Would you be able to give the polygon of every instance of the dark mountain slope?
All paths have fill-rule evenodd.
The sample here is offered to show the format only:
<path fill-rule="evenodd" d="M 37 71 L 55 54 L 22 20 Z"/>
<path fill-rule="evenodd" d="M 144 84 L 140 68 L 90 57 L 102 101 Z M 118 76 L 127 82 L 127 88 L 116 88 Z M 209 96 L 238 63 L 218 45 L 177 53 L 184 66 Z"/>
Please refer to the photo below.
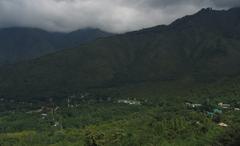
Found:
<path fill-rule="evenodd" d="M 100 37 L 105 37 L 111 35 L 111 34 L 95 29 L 85 29 L 76 31 L 69 33 L 58 33 L 48 32 L 40 29 L 28 28 L 7 28 L 3 29 L 0 29 L 0 63 L 12 63 L 18 61 L 25 60 L 37 57 L 60 50 L 66 48 L 72 48 L 86 42 L 94 40 Z"/>
<path fill-rule="evenodd" d="M 216 11 L 209 9 L 204 9 L 194 15 L 185 17 L 174 22 L 168 26 L 159 26 L 152 28 L 98 40 L 75 49 L 70 49 L 66 50 L 27 62 L 16 65 L 3 68 L 0 73 L 0 93 L 5 96 L 62 96 L 78 92 L 82 89 L 118 85 L 125 83 L 132 83 L 149 81 L 188 80 L 195 82 L 206 82 L 215 81 L 227 77 L 231 77 L 239 75 L 240 71 L 240 40 L 239 36 L 240 22 L 240 17 L 239 8 L 235 8 L 227 11 Z"/>

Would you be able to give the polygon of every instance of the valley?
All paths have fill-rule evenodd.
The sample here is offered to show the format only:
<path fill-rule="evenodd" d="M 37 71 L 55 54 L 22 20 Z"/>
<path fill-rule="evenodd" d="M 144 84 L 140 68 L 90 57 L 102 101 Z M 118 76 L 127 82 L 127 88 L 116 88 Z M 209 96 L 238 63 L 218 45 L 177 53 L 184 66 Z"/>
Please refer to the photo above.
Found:
<path fill-rule="evenodd" d="M 236 84 L 230 85 L 225 88 L 221 85 L 201 86 L 187 89 L 186 86 L 173 89 L 173 84 L 169 84 L 169 87 L 164 86 L 156 88 L 156 83 L 147 83 L 149 84 L 132 85 L 127 87 L 106 89 L 98 89 L 79 94 L 71 95 L 61 99 L 53 98 L 42 100 L 27 100 L 1 99 L 1 105 L 0 122 L 1 126 L 0 133 L 0 143 L 2 146 L 17 145 L 27 146 L 48 145 L 54 145 L 58 146 L 65 145 L 88 145 L 86 146 L 99 145 L 113 146 L 120 145 L 132 146 L 145 145 L 177 145 L 181 146 L 192 145 L 224 145 L 236 143 L 238 135 L 240 110 L 237 110 L 240 106 L 238 89 Z M 221 102 L 229 106 L 228 108 L 222 107 Z M 170 89 L 175 92 L 171 94 Z M 230 135 L 234 133 L 236 137 Z"/>
<path fill-rule="evenodd" d="M 136 31 L 119 34 L 107 33 L 97 29 L 89 29 L 76 31 L 65 34 L 49 32 L 31 28 L 10 28 L 0 29 L 0 58 L 6 59 L 0 67 L 0 146 L 196 146 L 236 146 L 240 144 L 240 61 L 240 8 L 236 7 L 226 10 L 216 10 L 209 8 L 205 8 L 192 15 L 188 15 L 175 21 L 168 25 L 161 25 Z"/>

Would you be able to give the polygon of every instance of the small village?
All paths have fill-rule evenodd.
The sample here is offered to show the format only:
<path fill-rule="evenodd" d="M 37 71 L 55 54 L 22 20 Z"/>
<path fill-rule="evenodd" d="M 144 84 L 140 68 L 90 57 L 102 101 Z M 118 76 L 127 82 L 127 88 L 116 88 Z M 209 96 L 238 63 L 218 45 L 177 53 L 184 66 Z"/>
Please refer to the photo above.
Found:
<path fill-rule="evenodd" d="M 207 105 L 196 103 L 189 102 L 185 102 L 185 105 L 188 109 L 200 112 L 204 114 L 208 117 L 210 118 L 221 127 L 226 127 L 230 126 L 222 121 L 221 120 L 220 115 L 222 115 L 226 113 L 227 111 L 231 111 L 240 112 L 240 108 L 239 103 L 237 103 L 234 105 L 229 104 L 227 103 L 219 102 L 218 104 L 214 105 Z M 200 123 L 198 122 L 197 122 L 198 124 Z"/>
<path fill-rule="evenodd" d="M 150 102 L 147 100 L 137 100 L 136 98 L 130 97 L 124 99 L 124 98 L 120 99 L 108 97 L 99 97 L 94 99 L 92 98 L 88 98 L 92 95 L 89 93 L 83 93 L 79 95 L 81 96 L 72 95 L 66 98 L 63 103 L 59 104 L 58 105 L 53 102 L 51 98 L 50 98 L 48 103 L 46 103 L 39 108 L 36 108 L 34 104 L 30 102 L 17 101 L 13 100 L 9 100 L 2 98 L 0 98 L 0 103 L 5 103 L 3 102 L 14 104 L 14 103 L 20 105 L 26 105 L 32 109 L 35 109 L 33 110 L 27 111 L 24 113 L 29 114 L 39 114 L 40 118 L 43 120 L 49 120 L 53 121 L 52 124 L 53 127 L 61 127 L 61 122 L 57 120 L 56 121 L 55 114 L 59 111 L 64 108 L 76 108 L 80 107 L 83 103 L 91 104 L 92 103 L 103 103 L 105 102 L 117 104 L 124 104 L 132 106 L 138 106 L 145 105 Z M 223 127 L 229 127 L 228 123 L 224 123 L 220 118 L 220 115 L 223 115 L 228 111 L 240 112 L 240 103 L 229 104 L 229 103 L 220 102 L 216 104 L 208 104 L 194 103 L 190 101 L 185 101 L 184 105 L 187 109 L 196 111 L 200 113 L 202 113 L 213 120 L 218 126 Z M 13 109 L 12 111 L 8 111 L 14 114 L 15 112 Z M 195 123 L 200 124 L 198 120 L 197 122 Z"/>
<path fill-rule="evenodd" d="M 92 95 L 89 93 L 83 93 L 79 96 L 73 95 L 69 96 L 62 102 L 57 104 L 53 102 L 53 99 L 51 98 L 46 102 L 41 103 L 41 104 L 40 108 L 39 105 L 35 105 L 34 103 L 25 101 L 19 101 L 11 99 L 0 98 L 0 104 L 6 104 L 4 103 L 19 105 L 28 109 L 34 109 L 29 111 L 25 111 L 25 114 L 32 115 L 39 115 L 40 119 L 42 120 L 46 120 L 51 121 L 53 127 L 61 128 L 62 126 L 61 122 L 56 119 L 55 116 L 60 110 L 68 108 L 71 109 L 77 108 L 84 104 L 103 103 L 123 104 L 133 106 L 138 106 L 142 105 L 143 102 L 139 101 L 135 98 L 131 98 L 121 99 L 118 100 L 110 97 L 105 97 L 91 98 Z M 15 114 L 16 114 L 16 112 L 13 108 L 13 110 L 9 110 L 8 113 Z M 145 102 L 147 102 L 147 100 L 143 101 Z"/>
<path fill-rule="evenodd" d="M 208 100 L 200 102 L 186 101 L 182 100 L 181 102 L 171 105 L 171 100 L 165 103 L 164 101 L 160 102 L 153 102 L 153 100 L 129 96 L 115 98 L 108 96 L 95 96 L 89 93 L 85 93 L 78 95 L 71 95 L 62 99 L 60 102 L 55 101 L 51 98 L 45 100 L 44 102 L 24 101 L 10 99 L 0 98 L 0 105 L 16 105 L 15 109 L 11 109 L 5 112 L 12 118 L 20 116 L 26 118 L 27 121 L 29 117 L 31 123 L 38 122 L 37 126 L 40 126 L 43 130 L 48 129 L 51 131 L 55 131 L 63 133 L 75 126 L 80 129 L 82 129 L 89 123 L 96 122 L 103 119 L 99 115 L 110 118 L 120 115 L 122 120 L 125 121 L 125 112 L 128 111 L 129 117 L 132 115 L 139 115 L 140 120 L 143 115 L 148 118 L 150 114 L 152 122 L 146 125 L 152 127 L 151 125 L 158 123 L 163 126 L 156 126 L 156 131 L 162 132 L 161 128 L 165 127 L 169 129 L 175 130 L 175 128 L 184 129 L 188 131 L 189 127 L 193 127 L 202 132 L 206 132 L 211 128 L 220 130 L 227 130 L 235 126 L 231 119 L 226 115 L 236 113 L 238 116 L 240 112 L 240 102 L 226 102 L 220 100 L 214 102 Z M 181 118 L 175 119 L 175 113 L 170 120 L 167 116 L 172 113 L 172 108 L 175 107 L 174 111 Z M 0 131 L 7 131 L 7 123 L 5 127 L 0 127 Z M 95 106 L 94 110 L 84 110 L 86 108 Z M 101 107 L 109 108 L 101 113 Z M 118 115 L 113 112 L 109 111 L 118 111 Z M 110 106 L 114 107 L 114 110 L 111 110 Z M 107 110 L 109 115 L 105 114 Z M 6 114 L 2 112 L 3 117 Z M 30 127 L 31 125 L 25 124 Z M 126 111 L 122 110 L 126 108 Z M 78 118 L 82 116 L 84 118 Z M 120 118 L 116 118 L 117 121 Z M 151 112 L 147 111 L 150 109 Z M 161 117 L 162 119 L 158 121 Z M 135 119 L 135 116 L 132 117 Z"/>

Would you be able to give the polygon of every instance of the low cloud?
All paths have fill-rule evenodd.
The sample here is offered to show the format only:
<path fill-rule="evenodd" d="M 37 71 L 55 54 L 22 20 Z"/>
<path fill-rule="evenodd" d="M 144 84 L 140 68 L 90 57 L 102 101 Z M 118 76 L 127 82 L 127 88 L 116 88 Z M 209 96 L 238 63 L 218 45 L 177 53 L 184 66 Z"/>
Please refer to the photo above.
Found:
<path fill-rule="evenodd" d="M 119 33 L 153 26 L 161 24 L 168 24 L 174 20 L 187 14 L 191 14 L 196 12 L 203 7 L 224 8 L 228 8 L 236 6 L 240 6 L 240 0 L 42 0 L 38 1 L 34 0 L 0 0 L 0 27 L 36 27 L 51 31 L 59 31 L 66 32 L 89 27 L 94 28 L 98 28 L 106 31 Z"/>

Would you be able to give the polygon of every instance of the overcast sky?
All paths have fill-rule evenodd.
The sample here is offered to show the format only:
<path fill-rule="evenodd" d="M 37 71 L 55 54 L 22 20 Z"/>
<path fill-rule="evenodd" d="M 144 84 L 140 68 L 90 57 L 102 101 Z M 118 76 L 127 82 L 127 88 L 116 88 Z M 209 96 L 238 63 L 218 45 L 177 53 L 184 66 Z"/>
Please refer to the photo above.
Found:
<path fill-rule="evenodd" d="M 240 0 L 0 0 L 0 27 L 11 27 L 15 26 L 30 27 L 36 27 L 51 31 L 64 31 L 66 32 L 88 27 L 97 28 L 111 32 L 117 32 L 119 33 L 129 31 L 136 30 L 161 24 L 169 24 L 174 20 L 185 15 L 194 13 L 205 7 L 212 7 L 216 9 L 225 9 L 240 6 Z"/>

